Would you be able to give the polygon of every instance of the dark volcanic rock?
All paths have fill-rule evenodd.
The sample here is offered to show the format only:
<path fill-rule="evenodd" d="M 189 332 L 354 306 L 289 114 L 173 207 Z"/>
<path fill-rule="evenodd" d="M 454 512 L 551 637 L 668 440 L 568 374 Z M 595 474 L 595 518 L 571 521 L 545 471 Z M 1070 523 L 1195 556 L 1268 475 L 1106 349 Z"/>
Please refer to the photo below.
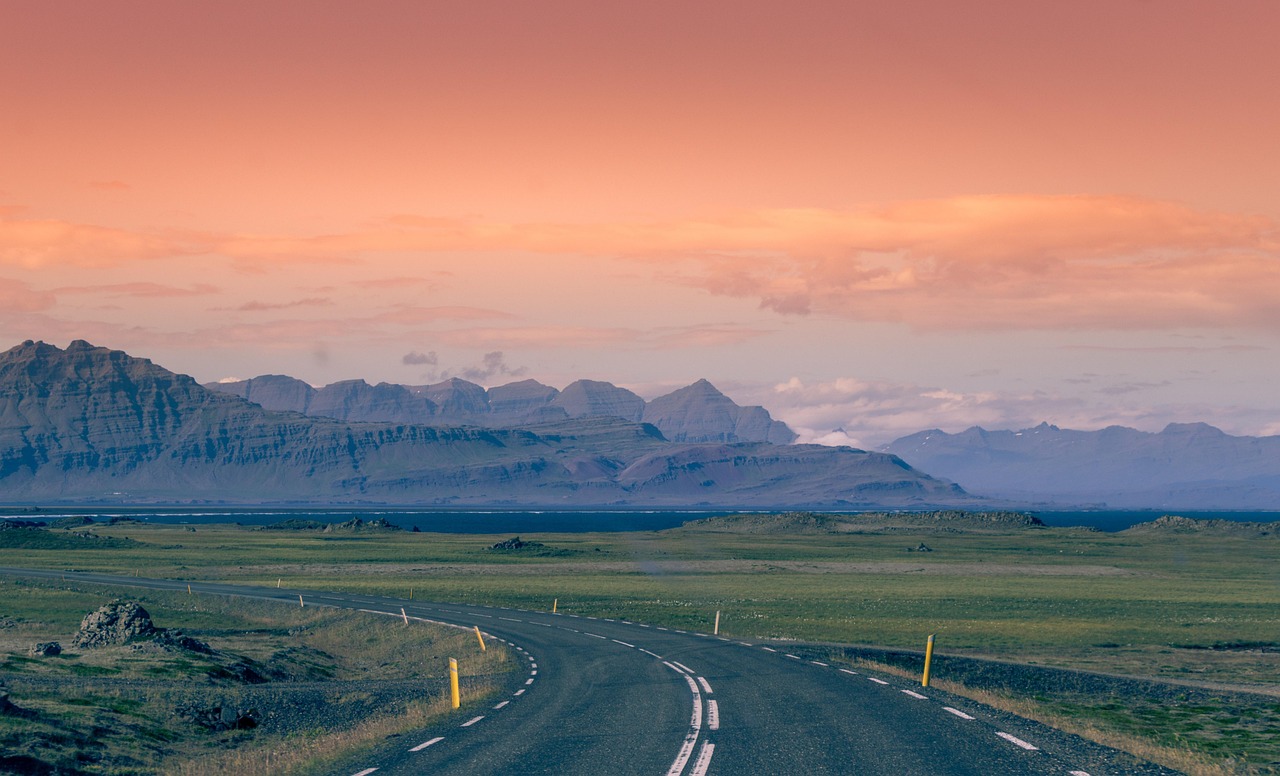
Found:
<path fill-rule="evenodd" d="M 39 656 L 43 657 L 60 655 L 62 651 L 60 643 L 56 642 L 42 642 L 34 644 L 27 653 L 32 656 Z"/>
<path fill-rule="evenodd" d="M 74 646 L 82 648 L 92 648 L 125 644 L 135 640 L 153 638 L 159 633 L 147 611 L 137 603 L 132 601 L 113 601 L 86 616 L 72 642 Z"/>

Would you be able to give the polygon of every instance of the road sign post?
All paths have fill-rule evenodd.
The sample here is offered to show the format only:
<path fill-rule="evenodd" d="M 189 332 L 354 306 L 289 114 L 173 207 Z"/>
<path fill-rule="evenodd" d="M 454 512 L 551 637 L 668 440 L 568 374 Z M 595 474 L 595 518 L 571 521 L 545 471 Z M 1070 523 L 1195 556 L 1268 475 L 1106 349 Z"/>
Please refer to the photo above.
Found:
<path fill-rule="evenodd" d="M 922 679 L 922 687 L 929 687 L 931 662 L 935 639 L 935 635 L 929 635 L 927 640 L 925 658 Z"/>

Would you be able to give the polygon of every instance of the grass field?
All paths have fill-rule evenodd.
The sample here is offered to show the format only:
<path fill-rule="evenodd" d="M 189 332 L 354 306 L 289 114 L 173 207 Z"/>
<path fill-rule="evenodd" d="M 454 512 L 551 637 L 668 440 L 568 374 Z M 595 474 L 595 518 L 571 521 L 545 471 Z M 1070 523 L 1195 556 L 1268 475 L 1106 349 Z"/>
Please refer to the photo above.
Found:
<path fill-rule="evenodd" d="M 327 761 L 448 712 L 444 657 L 458 657 L 470 701 L 490 694 L 495 676 L 509 669 L 512 658 L 499 644 L 481 655 L 473 635 L 453 629 L 319 607 L 304 608 L 263 601 L 0 577 L 0 686 L 20 712 L 0 715 L 0 772 L 126 774 L 304 773 Z M 142 603 L 159 627 L 177 629 L 210 645 L 214 654 L 128 646 L 76 649 L 70 643 L 84 615 L 119 596 Z M 197 725 L 186 710 L 203 710 L 214 706 L 252 713 L 265 724 L 251 730 L 217 730 Z M 356 683 L 392 676 L 412 678 L 421 689 L 364 694 Z M 31 643 L 57 641 L 65 647 L 60 656 L 28 656 Z M 299 702 L 322 713 L 296 713 Z M 294 682 L 302 683 L 300 697 L 289 698 Z M 287 699 L 259 705 L 277 691 Z M 244 682 L 246 667 L 259 674 Z"/>
<path fill-rule="evenodd" d="M 511 552 L 490 551 L 491 543 L 510 537 L 399 532 L 332 533 L 259 530 L 232 526 L 184 527 L 125 523 L 91 528 L 91 533 L 120 541 L 51 534 L 46 540 L 64 546 L 27 546 L 5 554 L 11 564 L 169 577 L 348 591 L 546 609 L 558 598 L 560 611 L 618 617 L 682 628 L 709 629 L 716 610 L 722 611 L 721 632 L 748 637 L 922 648 L 927 634 L 937 634 L 939 652 L 1188 682 L 1203 687 L 1230 686 L 1262 691 L 1258 705 L 1239 710 L 1250 724 L 1238 725 L 1230 708 L 1201 713 L 1132 715 L 1088 699 L 1022 698 L 1046 713 L 1084 721 L 1105 733 L 1185 750 L 1206 763 L 1204 773 L 1273 772 L 1280 762 L 1280 741 L 1254 735 L 1233 744 L 1231 731 L 1280 723 L 1280 573 L 1277 540 L 1227 536 L 1102 533 L 1079 529 L 1022 528 L 976 532 L 930 530 L 924 527 L 863 533 L 757 533 L 718 529 L 715 523 L 659 532 L 537 535 L 545 547 Z M 923 542 L 932 552 L 913 552 Z"/>

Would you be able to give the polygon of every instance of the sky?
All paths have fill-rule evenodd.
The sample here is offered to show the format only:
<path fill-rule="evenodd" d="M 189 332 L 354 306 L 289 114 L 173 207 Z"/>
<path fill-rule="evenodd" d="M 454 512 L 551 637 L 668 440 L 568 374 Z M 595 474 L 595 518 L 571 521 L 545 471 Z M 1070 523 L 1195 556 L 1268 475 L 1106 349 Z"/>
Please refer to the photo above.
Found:
<path fill-rule="evenodd" d="M 1208 422 L 1235 434 L 1280 434 L 1280 45 L 1280 2 L 1167 0 L 810 2 L 483 2 L 27 2 L 0 0 L 0 350 L 32 338 L 64 346 L 74 338 L 129 352 L 204 381 L 285 373 L 318 385 L 351 378 L 418 385 L 460 376 L 490 386 L 530 377 L 559 388 L 578 378 L 613 381 L 650 398 L 705 377 L 741 404 L 761 404 L 809 440 L 872 447 L 921 429 L 1130 426 L 1156 432 L 1169 422 Z"/>

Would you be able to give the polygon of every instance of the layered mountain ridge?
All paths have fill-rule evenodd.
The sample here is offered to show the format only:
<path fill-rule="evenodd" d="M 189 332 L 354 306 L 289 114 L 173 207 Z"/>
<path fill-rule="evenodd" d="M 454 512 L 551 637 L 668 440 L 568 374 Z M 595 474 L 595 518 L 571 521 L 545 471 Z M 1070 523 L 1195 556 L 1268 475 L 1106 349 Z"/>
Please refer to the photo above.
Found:
<path fill-rule="evenodd" d="M 488 389 L 457 377 L 431 385 L 405 385 L 382 383 L 373 386 L 363 380 L 347 380 L 316 388 L 296 378 L 280 375 L 264 375 L 246 380 L 204 384 L 208 389 L 238 396 L 270 410 L 289 411 L 352 422 L 382 422 L 510 427 L 589 417 L 609 417 L 655 425 L 670 441 L 700 443 L 765 442 L 775 444 L 791 444 L 797 436 L 785 423 L 773 419 L 762 406 L 739 406 L 705 379 L 647 402 L 634 392 L 603 381 L 578 380 L 560 390 L 529 379 Z"/>
<path fill-rule="evenodd" d="M 959 488 L 916 471 L 895 456 L 853 449 L 757 442 L 693 443 L 669 441 L 654 425 L 603 414 L 555 418 L 517 428 L 424 424 L 407 420 L 353 422 L 289 411 L 274 411 L 235 395 L 209 390 L 188 377 L 127 354 L 75 340 L 65 349 L 30 340 L 0 355 L 0 491 L 11 504 L 41 502 L 378 504 L 564 506 L 924 507 L 976 503 Z M 335 399 L 323 407 L 393 414 L 408 419 L 427 400 L 444 412 L 476 412 L 480 396 L 463 380 L 415 392 L 403 386 L 353 386 L 349 403 Z M 484 394 L 492 413 L 525 416 L 547 406 L 545 389 L 528 381 Z M 573 407 L 617 407 L 608 390 L 587 385 L 564 401 Z M 262 390 L 317 400 L 286 379 L 263 381 Z"/>
<path fill-rule="evenodd" d="M 1071 430 L 1044 423 L 1036 427 L 1017 431 L 989 431 L 977 426 L 952 435 L 934 428 L 903 437 L 881 448 L 920 468 L 956 482 L 974 494 L 1022 502 L 1039 502 L 1064 506 L 1085 505 L 1124 509 L 1173 508 L 1181 509 L 1266 510 L 1280 509 L 1280 436 L 1233 436 L 1205 423 L 1173 423 L 1155 434 L 1117 425 L 1094 431 Z"/>

